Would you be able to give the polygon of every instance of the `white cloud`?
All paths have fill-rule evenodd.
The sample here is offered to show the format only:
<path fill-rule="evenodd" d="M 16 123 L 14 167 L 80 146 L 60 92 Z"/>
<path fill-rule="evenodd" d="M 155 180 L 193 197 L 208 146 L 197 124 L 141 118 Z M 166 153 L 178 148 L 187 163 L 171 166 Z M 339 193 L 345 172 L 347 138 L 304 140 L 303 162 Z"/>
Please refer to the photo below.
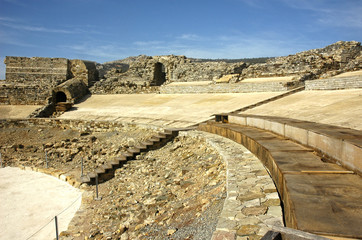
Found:
<path fill-rule="evenodd" d="M 177 37 L 179 39 L 191 41 L 199 41 L 204 40 L 206 39 L 196 34 L 182 34 L 181 36 Z"/>
<path fill-rule="evenodd" d="M 362 1 L 358 0 L 342 1 L 336 1 L 332 2 L 327 0 L 318 0 L 320 1 L 312 0 L 281 0 L 287 5 L 292 8 L 311 11 L 315 12 L 318 23 L 322 25 L 335 27 L 356 28 L 362 28 Z"/>
<path fill-rule="evenodd" d="M 137 41 L 132 44 L 142 47 L 150 47 L 159 45 L 165 43 L 162 41 Z"/>
<path fill-rule="evenodd" d="M 75 33 L 72 31 L 61 29 L 55 29 L 42 27 L 36 26 L 18 24 L 14 24 L 10 23 L 0 22 L 0 25 L 14 29 L 21 30 L 37 32 L 57 33 L 68 34 Z"/>

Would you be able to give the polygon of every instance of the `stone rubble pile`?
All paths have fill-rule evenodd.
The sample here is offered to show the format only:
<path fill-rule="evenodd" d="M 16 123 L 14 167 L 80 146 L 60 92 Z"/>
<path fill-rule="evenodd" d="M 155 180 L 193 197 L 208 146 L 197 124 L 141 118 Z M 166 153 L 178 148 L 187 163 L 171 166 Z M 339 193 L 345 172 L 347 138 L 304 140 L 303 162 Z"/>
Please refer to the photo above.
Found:
<path fill-rule="evenodd" d="M 156 131 L 129 126 L 126 126 L 116 132 L 78 131 L 69 129 L 65 130 L 58 128 L 41 128 L 37 129 L 31 128 L 7 128 L 0 132 L 0 136 L 2 136 L 2 141 L 0 141 L 2 155 L 4 162 L 7 166 L 15 166 L 20 163 L 25 166 L 45 167 L 45 151 L 48 159 L 48 166 L 58 169 L 67 170 L 77 169 L 80 170 L 82 158 L 84 163 L 84 171 L 91 171 L 115 157 L 128 148 L 133 146 L 139 142 L 147 140 L 156 133 Z"/>
<path fill-rule="evenodd" d="M 63 239 L 84 239 L 84 235 L 89 239 L 210 239 L 215 229 L 225 196 L 225 166 L 223 160 L 216 151 L 201 139 L 185 137 L 176 137 L 173 142 L 166 144 L 163 148 L 139 155 L 136 160 L 130 161 L 121 168 L 116 170 L 115 177 L 99 186 L 101 201 L 89 201 L 84 208 L 84 212 L 74 218 L 68 231 L 62 233 Z"/>
<path fill-rule="evenodd" d="M 293 81 L 302 81 L 306 80 L 330 77 L 346 71 L 353 71 L 362 69 L 362 47 L 360 42 L 351 41 L 349 42 L 340 41 L 320 49 L 315 49 L 284 57 L 270 58 L 266 63 L 248 64 L 241 62 L 231 63 L 223 61 L 205 61 L 172 55 L 164 56 L 153 56 L 153 57 L 142 55 L 117 61 L 119 68 L 112 68 L 105 73 L 102 80 L 95 85 L 90 91 L 95 94 L 120 93 L 143 93 L 158 92 L 158 88 L 149 87 L 163 85 L 174 82 L 212 81 L 221 84 L 242 82 L 243 79 L 252 78 L 294 76 Z M 162 64 L 162 74 L 164 74 L 164 81 L 157 82 L 157 64 Z M 98 68 L 108 69 L 107 64 L 103 65 L 98 65 Z M 227 82 L 222 78 L 230 75 Z M 112 66 L 116 66 L 114 62 Z"/>
<path fill-rule="evenodd" d="M 307 80 L 312 79 L 325 78 L 336 75 L 343 72 L 350 71 L 355 71 L 362 68 L 362 47 L 360 42 L 353 41 L 349 42 L 340 41 L 324 48 L 311 50 L 298 53 L 297 54 L 284 57 L 280 57 L 268 60 L 267 63 L 252 65 L 242 71 L 241 77 L 242 79 L 247 78 L 271 77 L 292 76 L 296 76 L 296 80 Z"/>

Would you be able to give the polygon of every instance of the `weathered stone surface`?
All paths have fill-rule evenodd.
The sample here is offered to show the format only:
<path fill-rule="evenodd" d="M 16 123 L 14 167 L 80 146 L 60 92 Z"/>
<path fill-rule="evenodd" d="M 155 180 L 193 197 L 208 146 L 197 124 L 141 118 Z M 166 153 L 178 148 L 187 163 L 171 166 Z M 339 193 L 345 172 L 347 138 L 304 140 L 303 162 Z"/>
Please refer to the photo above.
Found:
<path fill-rule="evenodd" d="M 63 58 L 47 58 L 35 57 L 31 58 L 23 57 L 8 57 L 5 58 L 6 70 L 6 84 L 0 85 L 0 104 L 18 104 L 22 105 L 29 104 L 36 104 L 43 105 L 48 103 L 48 101 L 55 101 L 57 91 L 53 89 L 62 84 L 63 91 L 72 92 L 74 96 L 69 96 L 69 101 L 82 98 L 87 91 L 87 87 L 98 80 L 98 73 L 94 62 L 79 60 L 70 60 Z M 78 81 L 84 84 L 74 84 Z M 72 82 L 67 83 L 70 78 Z"/>
<path fill-rule="evenodd" d="M 322 78 L 324 78 L 335 75 L 342 72 L 350 71 L 354 71 L 362 68 L 362 47 L 360 42 L 351 41 L 349 42 L 340 41 L 321 49 L 315 49 L 298 53 L 297 54 L 268 60 L 266 64 L 258 64 L 252 65 L 242 71 L 241 78 L 251 78 L 262 77 L 281 76 L 296 75 L 298 79 L 303 80 Z"/>

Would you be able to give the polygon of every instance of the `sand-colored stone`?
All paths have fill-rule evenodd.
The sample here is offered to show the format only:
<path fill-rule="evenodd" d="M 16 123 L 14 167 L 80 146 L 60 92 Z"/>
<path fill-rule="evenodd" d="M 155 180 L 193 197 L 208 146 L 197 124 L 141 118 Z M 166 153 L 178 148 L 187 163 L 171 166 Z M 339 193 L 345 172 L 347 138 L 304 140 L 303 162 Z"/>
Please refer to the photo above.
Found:
<path fill-rule="evenodd" d="M 355 89 L 351 90 L 325 91 L 303 91 L 254 108 L 242 113 L 259 115 L 285 117 L 328 124 L 362 130 L 362 122 L 359 116 L 362 116 L 362 89 Z"/>
<path fill-rule="evenodd" d="M 25 118 L 27 117 L 33 112 L 37 109 L 43 107 L 39 105 L 0 105 L 0 119 L 8 119 Z"/>
<path fill-rule="evenodd" d="M 284 77 L 270 77 L 254 78 L 247 78 L 242 80 L 243 83 L 250 82 L 285 82 L 292 81 L 292 79 L 296 76 L 286 76 Z"/>
<path fill-rule="evenodd" d="M 280 92 L 269 92 L 265 93 L 255 93 L 201 94 L 143 94 L 121 95 L 93 95 L 84 102 L 74 105 L 74 110 L 65 113 L 58 118 L 65 119 L 93 119 L 114 120 L 128 118 L 137 121 L 141 119 L 146 119 L 145 123 L 148 124 L 161 126 L 165 124 L 165 121 L 177 121 L 182 123 L 180 126 L 186 127 L 212 118 L 211 117 L 214 113 L 229 112 L 272 97 L 281 94 Z"/>

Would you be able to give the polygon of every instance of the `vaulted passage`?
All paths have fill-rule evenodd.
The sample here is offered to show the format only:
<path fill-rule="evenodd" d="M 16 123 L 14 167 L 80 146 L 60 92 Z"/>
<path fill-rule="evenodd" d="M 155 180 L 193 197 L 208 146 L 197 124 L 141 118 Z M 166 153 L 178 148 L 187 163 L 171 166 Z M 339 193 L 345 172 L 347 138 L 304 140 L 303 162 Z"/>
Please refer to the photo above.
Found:
<path fill-rule="evenodd" d="M 163 64 L 159 62 L 156 62 L 154 66 L 154 74 L 153 85 L 158 86 L 162 85 L 166 80 L 166 77 L 165 68 Z"/>
<path fill-rule="evenodd" d="M 67 102 L 67 98 L 65 93 L 60 91 L 56 93 L 56 103 L 61 102 Z"/>

